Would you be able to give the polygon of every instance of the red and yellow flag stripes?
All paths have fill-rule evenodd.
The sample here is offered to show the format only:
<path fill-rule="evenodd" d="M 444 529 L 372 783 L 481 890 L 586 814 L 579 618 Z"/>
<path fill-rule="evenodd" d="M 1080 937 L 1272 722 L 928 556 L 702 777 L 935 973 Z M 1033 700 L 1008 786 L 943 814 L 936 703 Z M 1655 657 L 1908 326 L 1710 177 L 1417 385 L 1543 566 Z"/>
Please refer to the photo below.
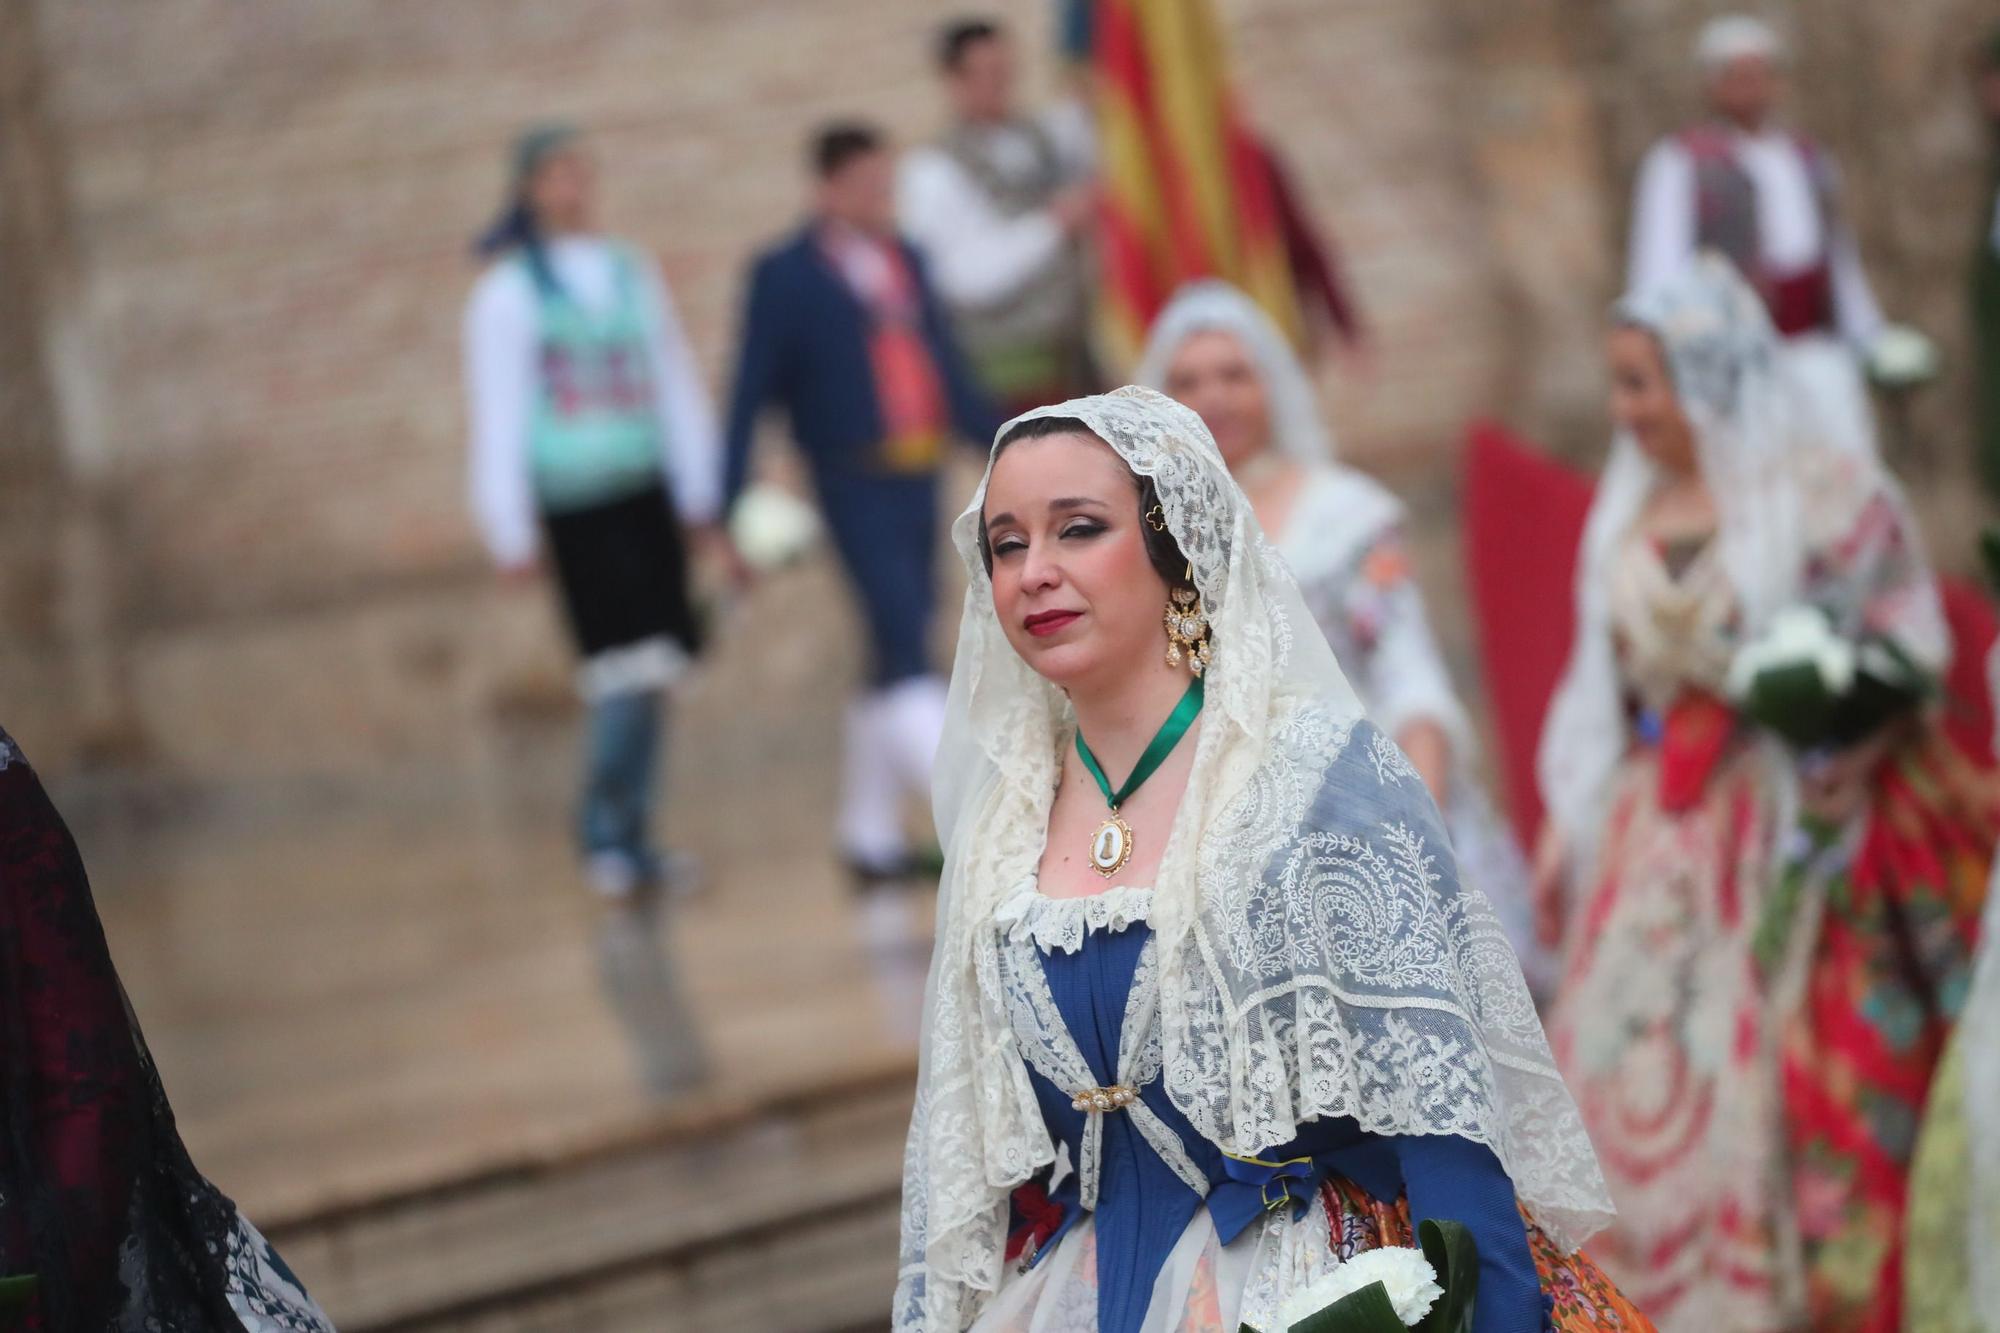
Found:
<path fill-rule="evenodd" d="M 1128 365 L 1136 359 L 1151 320 L 1180 284 L 1205 275 L 1225 278 L 1251 294 L 1289 334 L 1299 335 L 1299 313 L 1266 156 L 1241 114 L 1228 76 L 1226 51 L 1210 0 L 1095 0 L 1091 37 L 1104 195 L 1102 316 L 1108 351 Z"/>

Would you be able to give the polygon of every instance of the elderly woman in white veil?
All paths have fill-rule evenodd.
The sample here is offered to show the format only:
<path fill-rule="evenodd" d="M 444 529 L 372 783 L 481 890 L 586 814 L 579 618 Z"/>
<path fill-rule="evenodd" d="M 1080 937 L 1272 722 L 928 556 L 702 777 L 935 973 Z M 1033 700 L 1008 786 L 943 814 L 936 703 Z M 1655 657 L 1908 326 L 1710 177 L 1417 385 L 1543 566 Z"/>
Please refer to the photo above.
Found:
<path fill-rule="evenodd" d="M 1436 808 L 1403 754 L 1368 721 L 1196 414 L 1151 390 L 1133 388 L 1033 411 L 1002 429 L 980 490 L 953 530 L 969 576 L 935 805 L 947 856 L 905 1175 L 902 1260 L 893 1316 L 897 1330 L 1226 1331 L 1269 1322 L 1279 1302 L 1361 1250 L 1407 1240 L 1414 1218 L 1458 1220 L 1479 1243 L 1478 1333 L 1649 1327 L 1572 1248 L 1609 1217 L 1601 1177 L 1513 956 L 1482 896 L 1461 888 Z"/>
<path fill-rule="evenodd" d="M 1543 734 L 1539 766 L 1550 825 L 1536 859 L 1546 925 L 1566 946 L 1550 1035 L 1603 1162 L 1620 1215 L 1598 1247 L 1607 1269 L 1664 1329 L 1719 1333 L 1892 1329 L 1900 1290 L 1905 1177 L 1926 1087 L 1957 1006 L 1992 836 L 1953 776 L 1962 768 L 1912 707 L 1803 757 L 1742 715 L 1731 664 L 1781 618 L 1817 614 L 1846 643 L 1873 642 L 1935 677 L 1949 658 L 1938 594 L 1902 497 L 1874 461 L 1803 437 L 1762 303 L 1725 260 L 1707 256 L 1673 282 L 1620 304 L 1607 342 L 1618 433 L 1587 524 L 1578 566 L 1578 638 Z"/>
<path fill-rule="evenodd" d="M 1531 929 L 1528 866 L 1479 779 L 1476 729 L 1458 697 L 1433 633 L 1405 539 L 1405 506 L 1381 484 L 1339 460 L 1309 377 L 1282 333 L 1245 293 L 1219 280 L 1203 280 L 1183 287 L 1155 321 L 1137 378 L 1191 407 L 1201 416 L 1261 524 L 1297 578 L 1308 609 L 1356 685 L 1372 719 L 1404 749 L 1442 809 L 1462 876 L 1489 897 L 1537 995 L 1554 983 L 1550 963 Z"/>

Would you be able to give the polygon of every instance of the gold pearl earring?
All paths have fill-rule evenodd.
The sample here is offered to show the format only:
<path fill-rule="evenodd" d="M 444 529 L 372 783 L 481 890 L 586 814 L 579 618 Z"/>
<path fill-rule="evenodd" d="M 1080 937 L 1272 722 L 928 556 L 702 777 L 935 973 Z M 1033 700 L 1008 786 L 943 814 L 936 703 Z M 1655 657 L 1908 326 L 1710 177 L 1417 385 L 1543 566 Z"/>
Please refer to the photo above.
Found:
<path fill-rule="evenodd" d="M 1212 662 L 1213 650 L 1209 621 L 1198 592 L 1192 585 L 1191 564 L 1187 573 L 1187 585 L 1175 588 L 1165 609 L 1164 624 L 1170 641 L 1166 659 L 1169 666 L 1179 666 L 1185 653 L 1188 666 L 1193 675 L 1200 677 Z"/>

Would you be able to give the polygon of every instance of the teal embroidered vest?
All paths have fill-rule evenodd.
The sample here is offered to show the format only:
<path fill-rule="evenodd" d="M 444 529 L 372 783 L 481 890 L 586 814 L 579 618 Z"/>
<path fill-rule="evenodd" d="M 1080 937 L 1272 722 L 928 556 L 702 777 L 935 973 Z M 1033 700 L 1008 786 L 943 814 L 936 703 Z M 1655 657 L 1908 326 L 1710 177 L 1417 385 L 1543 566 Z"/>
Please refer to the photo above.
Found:
<path fill-rule="evenodd" d="M 615 250 L 615 295 L 607 310 L 591 311 L 566 294 L 537 283 L 524 258 L 517 260 L 539 295 L 538 386 L 530 428 L 529 463 L 536 499 L 546 512 L 566 512 L 623 498 L 656 483 L 662 471 L 662 427 L 657 410 L 637 268 L 630 254 Z"/>

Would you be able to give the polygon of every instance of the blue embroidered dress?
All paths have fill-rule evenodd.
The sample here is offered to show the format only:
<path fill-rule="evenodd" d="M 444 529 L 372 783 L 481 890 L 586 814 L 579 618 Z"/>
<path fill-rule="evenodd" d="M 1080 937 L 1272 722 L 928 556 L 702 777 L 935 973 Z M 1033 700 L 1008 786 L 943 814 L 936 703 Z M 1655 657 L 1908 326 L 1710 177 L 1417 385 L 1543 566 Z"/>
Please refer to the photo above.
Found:
<path fill-rule="evenodd" d="M 1297 1140 L 1252 1162 L 1226 1156 L 1198 1134 L 1165 1094 L 1154 1051 L 1132 1107 L 1103 1113 L 1079 1111 L 1074 1081 L 1087 1069 L 1090 1088 L 1111 1088 L 1125 1042 L 1146 1040 L 1153 1016 L 1142 1011 L 1154 965 L 1150 890 L 1124 887 L 1081 899 L 1046 899 L 1029 883 L 997 915 L 1004 983 L 1042 1113 L 1058 1146 L 1058 1164 L 1045 1184 L 1062 1221 L 1013 1271 L 975 1327 L 976 1333 L 1011 1331 L 1134 1333 L 1237 1328 L 1240 1320 L 1259 1318 L 1289 1291 L 1337 1265 L 1318 1184 L 1338 1173 L 1382 1200 L 1407 1192 L 1413 1218 L 1455 1219 L 1473 1230 L 1482 1258 L 1475 1333 L 1525 1333 L 1545 1326 L 1540 1288 L 1512 1183 L 1486 1146 L 1451 1136 L 1376 1136 L 1346 1118 L 1314 1122 Z M 1084 1206 L 1080 1161 L 1094 1150 L 1097 1164 L 1094 1208 Z"/>

